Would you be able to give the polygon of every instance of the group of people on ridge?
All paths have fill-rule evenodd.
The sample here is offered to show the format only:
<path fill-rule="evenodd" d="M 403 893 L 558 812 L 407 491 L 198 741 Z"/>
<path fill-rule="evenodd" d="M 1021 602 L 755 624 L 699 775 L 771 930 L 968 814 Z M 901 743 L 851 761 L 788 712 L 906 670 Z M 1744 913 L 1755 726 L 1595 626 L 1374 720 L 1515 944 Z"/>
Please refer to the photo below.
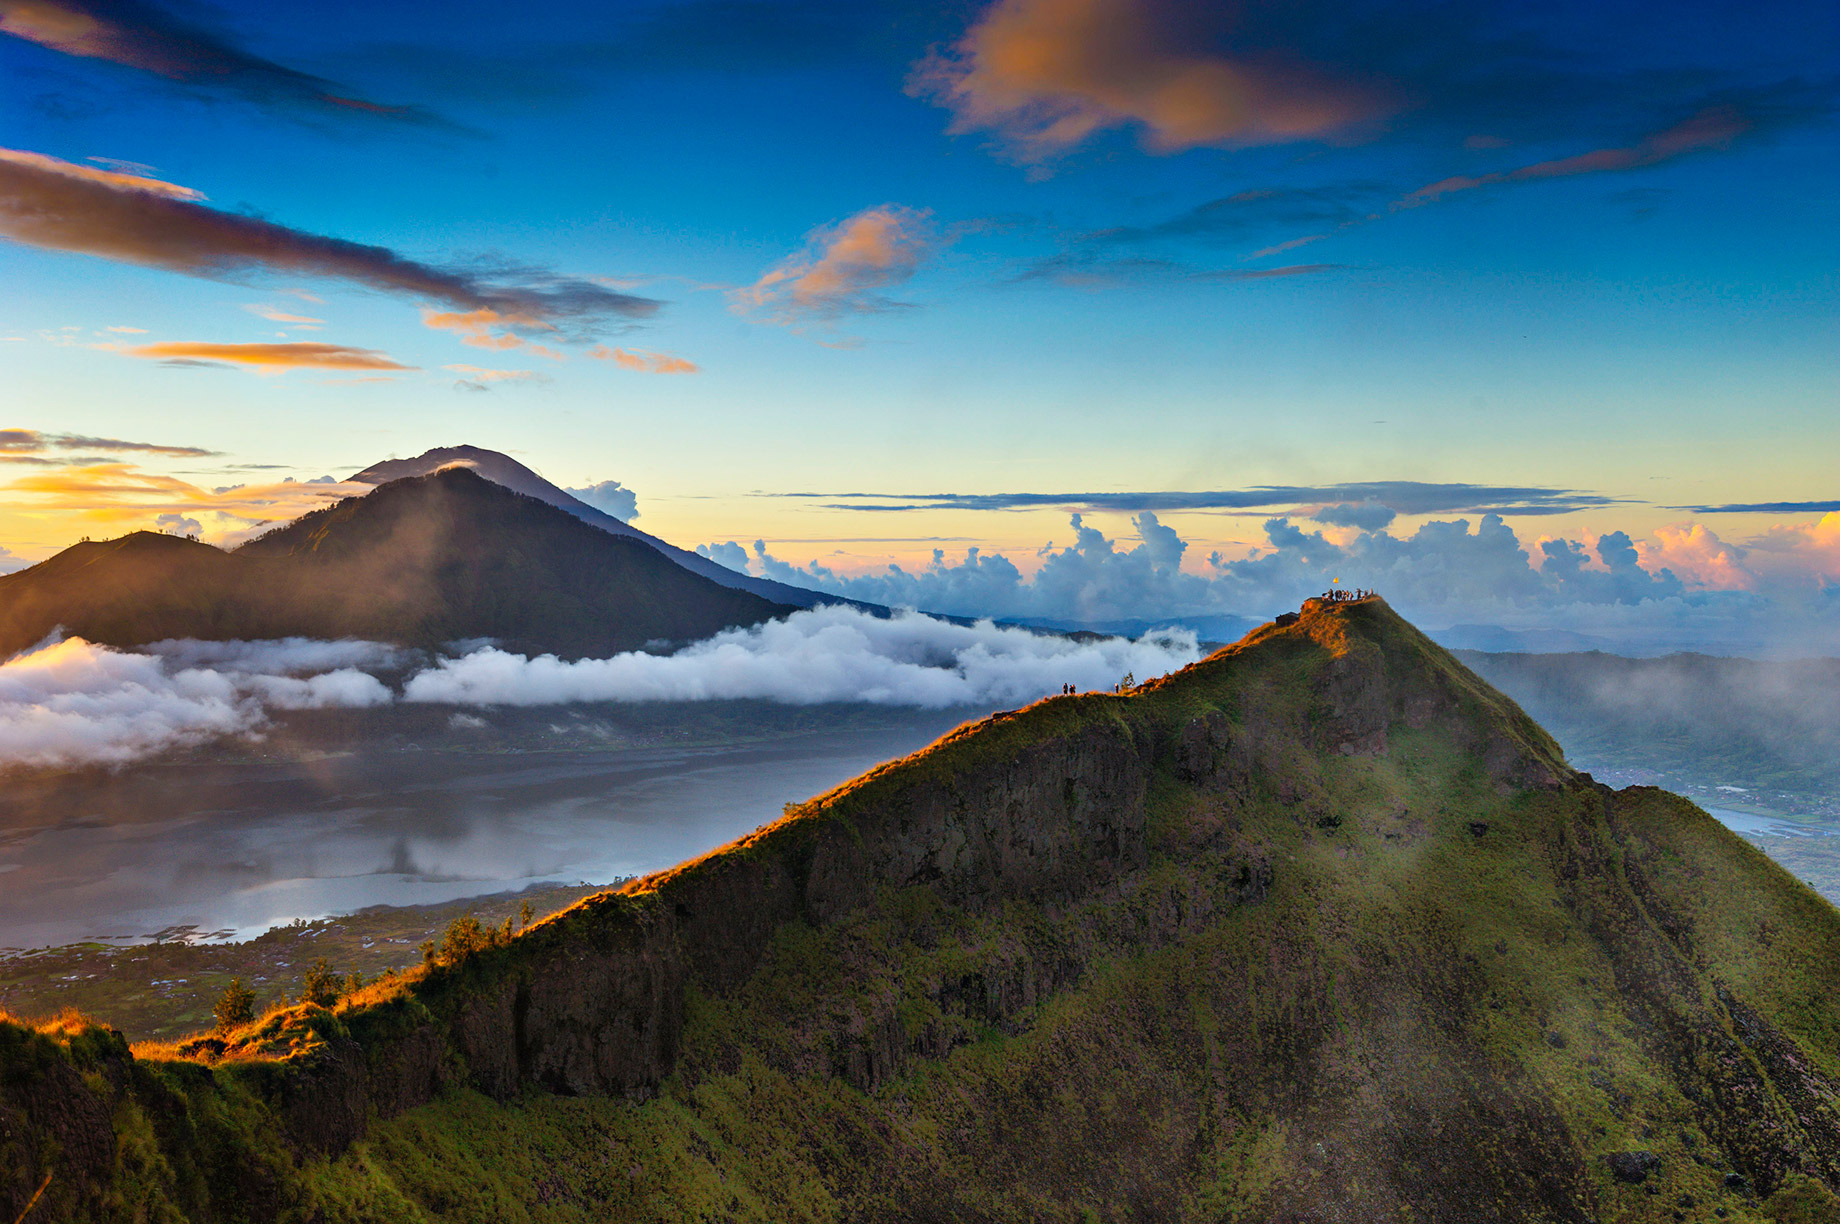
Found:
<path fill-rule="evenodd" d="M 1352 602 L 1372 596 L 1374 592 L 1370 590 L 1357 588 L 1349 589 L 1336 587 L 1326 591 L 1322 598 L 1329 602 Z"/>

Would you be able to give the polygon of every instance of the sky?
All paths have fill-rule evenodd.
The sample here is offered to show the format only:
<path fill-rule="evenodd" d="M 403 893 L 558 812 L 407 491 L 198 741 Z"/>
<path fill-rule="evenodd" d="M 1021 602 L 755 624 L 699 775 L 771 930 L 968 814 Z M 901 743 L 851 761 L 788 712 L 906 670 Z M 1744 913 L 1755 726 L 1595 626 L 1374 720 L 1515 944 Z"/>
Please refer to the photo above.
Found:
<path fill-rule="evenodd" d="M 1840 16 L 1831 3 L 1393 4 L 1164 0 L 567 3 L 525 15 L 474 2 L 285 6 L 169 0 L 0 0 L 0 570 L 32 564 L 83 537 L 166 528 L 226 543 L 351 490 L 332 482 L 382 459 L 465 442 L 508 452 L 567 488 L 604 490 L 647 531 L 754 572 L 959 614 L 1096 622 L 1270 614 L 1333 579 L 1376 586 L 1426 623 L 1565 629 L 1620 646 L 1840 653 L 1840 331 L 1838 315 Z"/>

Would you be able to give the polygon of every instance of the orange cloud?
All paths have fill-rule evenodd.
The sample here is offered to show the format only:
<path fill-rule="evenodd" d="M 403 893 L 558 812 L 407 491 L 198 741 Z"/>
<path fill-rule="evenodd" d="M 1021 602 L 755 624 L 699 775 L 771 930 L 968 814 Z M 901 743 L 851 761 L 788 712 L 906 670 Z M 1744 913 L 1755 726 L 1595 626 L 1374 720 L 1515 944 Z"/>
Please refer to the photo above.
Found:
<path fill-rule="evenodd" d="M 440 312 L 424 308 L 422 315 L 424 325 L 432 329 L 451 331 L 460 335 L 463 343 L 475 347 L 498 351 L 520 349 L 558 361 L 564 360 L 563 355 L 554 349 L 532 342 L 512 329 L 522 328 L 544 332 L 556 332 L 558 328 L 532 315 L 485 308 L 466 312 Z"/>
<path fill-rule="evenodd" d="M 1748 556 L 1753 568 L 1769 576 L 1791 579 L 1817 577 L 1830 583 L 1840 582 L 1840 512 L 1828 512 L 1818 519 L 1803 524 L 1782 524 L 1771 527 L 1761 537 L 1749 542 Z"/>
<path fill-rule="evenodd" d="M 1651 540 L 1635 542 L 1635 547 L 1644 568 L 1654 573 L 1667 568 L 1690 585 L 1717 590 L 1748 590 L 1756 588 L 1757 578 L 1744 564 L 1745 553 L 1725 543 L 1713 532 L 1698 522 L 1658 527 Z"/>
<path fill-rule="evenodd" d="M 76 165 L 45 156 L 8 150 L 0 159 L 0 237 L 46 249 L 97 256 L 202 277 L 267 272 L 341 280 L 443 306 L 461 316 L 488 316 L 506 331 L 528 328 L 586 336 L 605 323 L 650 316 L 660 304 L 589 280 L 536 271 L 513 271 L 490 277 L 470 268 L 444 268 L 416 262 L 388 249 L 295 230 L 251 217 L 204 207 L 190 190 L 135 175 Z"/>
<path fill-rule="evenodd" d="M 163 342 L 149 345 L 118 349 L 130 356 L 171 361 L 226 362 L 276 370 L 294 368 L 373 370 L 407 370 L 417 368 L 400 364 L 379 351 L 317 342 L 248 343 Z"/>
<path fill-rule="evenodd" d="M 886 310 L 895 305 L 877 292 L 909 279 L 938 245 L 927 211 L 889 203 L 863 211 L 843 221 L 811 233 L 805 250 L 768 271 L 754 285 L 730 292 L 731 307 L 742 312 L 762 310 L 772 322 L 791 323 L 810 318 L 833 319 L 845 314 Z"/>
<path fill-rule="evenodd" d="M 1142 126 L 1149 147 L 1166 153 L 1198 146 L 1248 146 L 1341 135 L 1389 111 L 1379 94 L 1301 63 L 1266 54 L 1241 58 L 1196 48 L 1194 35 L 1168 9 L 1145 0 L 999 0 L 949 54 L 933 56 L 916 67 L 909 88 L 953 110 L 952 132 L 991 131 L 1003 138 L 1024 161 L 1037 161 L 1078 144 L 1099 130 L 1134 123 Z"/>
<path fill-rule="evenodd" d="M 1713 107 L 1702 111 L 1685 121 L 1648 137 L 1629 147 L 1600 149 L 1560 159 L 1549 160 L 1508 171 L 1479 176 L 1453 176 L 1418 189 L 1402 199 L 1396 207 L 1415 207 L 1455 193 L 1497 184 L 1632 169 L 1657 164 L 1692 152 L 1727 148 L 1753 126 L 1740 112 L 1730 107 Z"/>
<path fill-rule="evenodd" d="M 67 515 L 84 522 L 120 527 L 151 526 L 163 515 L 209 516 L 217 526 L 216 536 L 245 534 L 255 524 L 292 519 L 335 500 L 370 492 L 370 486 L 333 482 L 287 482 L 206 490 L 176 477 L 146 472 L 131 464 L 113 463 L 70 467 L 27 475 L 0 487 L 13 510 L 26 509 L 34 513 Z"/>
<path fill-rule="evenodd" d="M 673 355 L 650 351 L 613 348 L 603 345 L 590 350 L 587 355 L 593 358 L 611 361 L 622 368 L 639 372 L 662 374 L 694 374 L 700 372 L 700 368 L 693 362 Z"/>
<path fill-rule="evenodd" d="M 0 162 L 91 183 L 116 191 L 133 192 L 189 201 L 201 201 L 207 198 L 202 192 L 158 179 L 114 170 L 91 167 L 28 151 L 0 148 Z"/>

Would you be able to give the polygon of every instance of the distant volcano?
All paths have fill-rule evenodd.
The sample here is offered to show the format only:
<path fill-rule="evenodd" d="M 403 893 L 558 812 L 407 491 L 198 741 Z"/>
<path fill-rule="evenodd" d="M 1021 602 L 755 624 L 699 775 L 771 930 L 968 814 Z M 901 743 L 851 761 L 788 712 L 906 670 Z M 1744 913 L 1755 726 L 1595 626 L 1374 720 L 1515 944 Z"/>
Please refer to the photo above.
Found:
<path fill-rule="evenodd" d="M 614 534 L 643 542 L 682 567 L 723 586 L 750 592 L 777 603 L 803 607 L 834 603 L 863 604 L 801 587 L 744 574 L 652 536 L 580 500 L 504 453 L 467 445 L 431 449 L 415 457 L 379 462 L 348 478 L 353 482 L 376 484 L 426 475 L 454 465 L 467 465 L 488 480 L 562 510 L 584 522 Z"/>
<path fill-rule="evenodd" d="M 514 650 L 582 657 L 705 638 L 725 628 L 757 624 L 795 609 L 700 575 L 605 515 L 621 534 L 456 466 L 381 485 L 373 492 L 312 513 L 228 553 L 190 540 L 142 532 L 111 541 L 81 543 L 32 568 L 0 578 L 0 658 L 28 647 L 58 629 L 107 645 L 132 646 L 167 638 L 361 638 L 423 647 L 490 638 Z"/>

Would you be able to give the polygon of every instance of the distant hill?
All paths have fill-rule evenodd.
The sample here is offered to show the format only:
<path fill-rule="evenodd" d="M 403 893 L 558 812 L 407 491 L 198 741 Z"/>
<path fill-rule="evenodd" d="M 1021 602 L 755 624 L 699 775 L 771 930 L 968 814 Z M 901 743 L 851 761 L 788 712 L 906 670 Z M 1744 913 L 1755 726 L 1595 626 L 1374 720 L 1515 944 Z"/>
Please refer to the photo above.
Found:
<path fill-rule="evenodd" d="M 552 506 L 497 485 L 463 467 L 382 485 L 369 495 L 316 511 L 226 554 L 205 544 L 149 533 L 75 546 L 32 568 L 0 578 L 0 657 L 29 646 L 57 628 L 105 644 L 128 646 L 166 638 L 357 637 L 429 648 L 464 639 L 493 638 L 513 649 L 577 657 L 640 648 L 649 642 L 698 640 L 730 626 L 755 624 L 793 609 L 694 575 L 641 542 L 592 527 Z"/>
<path fill-rule="evenodd" d="M 504 453 L 467 445 L 431 449 L 413 458 L 381 461 L 350 477 L 349 481 L 374 484 L 427 475 L 457 463 L 467 465 L 492 482 L 541 501 L 605 531 L 645 543 L 680 566 L 723 586 L 747 591 L 778 603 L 802 607 L 843 602 L 880 612 L 883 608 L 735 571 L 695 553 L 667 543 L 582 501 Z"/>
<path fill-rule="evenodd" d="M 1602 653 L 1535 654 L 1458 652 L 1470 667 L 1514 698 L 1565 743 L 1574 760 L 1591 768 L 1643 768 L 1706 786 L 1726 784 L 1753 789 L 1840 795 L 1840 659 L 1769 661 L 1690 654 L 1637 659 Z"/>
<path fill-rule="evenodd" d="M 795 809 L 783 820 L 693 862 L 590 899 L 521 931 L 459 924 L 410 971 L 172 1046 L 131 1052 L 117 1033 L 79 1017 L 0 1027 L 0 1219 L 19 1213 L 42 1184 L 44 1218 L 371 1221 L 1138 1221 L 1215 1223 L 1825 1221 L 1840 1219 L 1840 913 L 1689 802 L 1648 787 L 1613 791 L 1568 768 L 1555 742 L 1514 704 L 1376 600 L 1306 607 L 1181 672 L 1125 693 L 1060 696 L 981 721 Z"/>

